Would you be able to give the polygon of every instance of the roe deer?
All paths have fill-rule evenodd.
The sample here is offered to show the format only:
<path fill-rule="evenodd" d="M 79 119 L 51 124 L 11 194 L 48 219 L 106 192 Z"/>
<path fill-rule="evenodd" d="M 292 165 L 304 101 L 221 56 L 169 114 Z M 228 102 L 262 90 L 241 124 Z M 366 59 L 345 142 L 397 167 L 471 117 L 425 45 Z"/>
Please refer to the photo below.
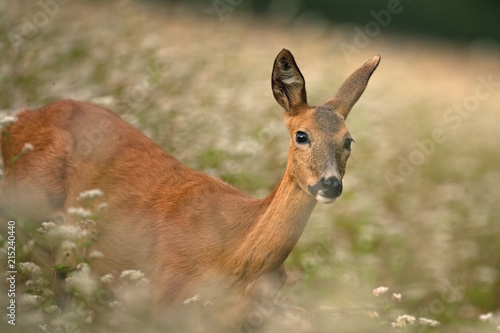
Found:
<path fill-rule="evenodd" d="M 186 167 L 110 110 L 88 103 L 68 100 L 57 102 L 36 110 L 26 110 L 17 115 L 18 121 L 4 129 L 1 145 L 6 174 L 0 189 L 2 214 L 5 218 L 22 217 L 38 222 L 58 218 L 68 225 L 78 221 L 68 213 L 68 208 L 79 206 L 78 196 L 81 192 L 97 188 L 103 191 L 107 209 L 101 212 L 96 224 L 97 232 L 96 248 L 104 254 L 104 258 L 96 261 L 92 268 L 100 272 L 118 272 L 128 269 L 141 270 L 149 279 L 157 302 L 163 306 L 173 306 L 196 294 L 217 290 L 217 295 L 238 295 L 244 299 L 255 299 L 262 291 L 261 282 L 268 278 L 274 288 L 281 288 L 286 278 L 283 263 L 297 242 L 317 201 L 331 204 L 343 191 L 342 181 L 353 140 L 345 125 L 345 119 L 361 95 L 380 60 L 380 56 L 373 57 L 353 73 L 341 86 L 335 95 L 319 106 L 308 105 L 306 96 L 305 81 L 291 53 L 284 49 L 276 56 L 272 72 L 272 89 L 275 99 L 283 109 L 284 120 L 290 136 L 288 163 L 283 177 L 270 195 L 262 199 L 253 199 L 223 181 Z M 16 159 L 26 143 L 31 143 L 33 150 Z"/>

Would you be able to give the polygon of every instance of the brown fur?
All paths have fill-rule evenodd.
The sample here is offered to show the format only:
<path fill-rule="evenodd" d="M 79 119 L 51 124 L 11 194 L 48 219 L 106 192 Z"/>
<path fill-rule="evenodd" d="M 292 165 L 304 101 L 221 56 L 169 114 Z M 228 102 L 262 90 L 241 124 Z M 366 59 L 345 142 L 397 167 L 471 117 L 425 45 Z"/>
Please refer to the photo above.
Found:
<path fill-rule="evenodd" d="M 328 170 L 337 168 L 341 180 L 349 153 L 341 146 L 349 135 L 343 119 L 364 90 L 370 76 L 378 64 L 379 57 L 375 57 L 360 68 L 344 84 L 344 92 L 321 107 L 307 105 L 304 80 L 290 52 L 282 50 L 276 59 L 273 71 L 273 91 L 279 104 L 284 107 L 285 122 L 291 137 L 288 164 L 284 177 L 266 199 L 253 199 L 220 180 L 188 168 L 108 109 L 87 103 L 68 100 L 54 103 L 40 109 L 22 112 L 8 131 L 10 138 L 2 137 L 2 153 L 6 171 L 3 187 L 3 214 L 9 217 L 21 215 L 38 222 L 63 216 L 64 223 L 76 223 L 67 213 L 68 208 L 79 206 L 78 193 L 95 188 L 100 189 L 108 206 L 97 222 L 97 248 L 106 255 L 94 267 L 97 271 L 117 273 L 126 269 L 142 270 L 150 279 L 158 304 L 175 305 L 197 293 L 218 290 L 213 296 L 236 295 L 253 298 L 266 289 L 259 286 L 264 277 L 272 277 L 273 288 L 280 288 L 285 281 L 283 263 L 298 240 L 317 201 L 308 190 L 308 185 L 314 185 Z M 312 142 L 308 147 L 295 143 L 295 133 L 300 130 L 309 134 Z M 35 147 L 13 164 L 10 159 L 20 152 L 27 141 Z"/>

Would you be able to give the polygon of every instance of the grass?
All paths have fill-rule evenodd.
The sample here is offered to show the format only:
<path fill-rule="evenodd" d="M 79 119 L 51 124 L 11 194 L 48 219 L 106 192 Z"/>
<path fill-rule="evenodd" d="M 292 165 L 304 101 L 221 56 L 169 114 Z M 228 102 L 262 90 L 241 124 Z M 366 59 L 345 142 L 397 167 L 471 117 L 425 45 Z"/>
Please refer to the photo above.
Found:
<path fill-rule="evenodd" d="M 500 323 L 500 181 L 497 126 L 500 122 L 498 82 L 486 87 L 482 81 L 500 82 L 499 51 L 384 33 L 373 38 L 368 46 L 346 59 L 341 51 L 339 42 L 353 43 L 353 30 L 305 22 L 287 25 L 247 18 L 235 8 L 221 22 L 216 14 L 188 7 L 163 7 L 135 1 L 114 1 L 105 6 L 97 2 L 61 4 L 58 11 L 15 51 L 8 34 L 16 31 L 25 17 L 31 20 L 42 8 L 37 4 L 11 4 L 1 1 L 3 27 L 0 36 L 0 109 L 7 113 L 25 106 L 37 107 L 62 98 L 84 99 L 109 106 L 188 166 L 218 176 L 257 198 L 268 194 L 281 177 L 286 166 L 288 138 L 270 88 L 270 75 L 273 58 L 284 46 L 292 51 L 304 75 L 311 104 L 325 101 L 352 71 L 374 54 L 382 54 L 382 61 L 365 92 L 346 122 L 356 140 L 345 179 L 345 192 L 334 206 L 317 205 L 303 236 L 287 261 L 289 280 L 279 299 L 310 310 L 314 332 L 388 331 L 399 315 L 406 314 L 440 321 L 439 332 L 493 332 Z M 18 331 L 30 331 L 44 321 L 63 331 L 76 327 L 83 330 L 106 331 L 108 327 L 99 322 L 87 323 L 89 301 L 76 290 L 69 291 L 75 302 L 73 312 L 57 309 L 50 303 L 30 305 Z M 144 326 L 133 304 L 121 311 L 110 310 L 108 318 L 124 330 Z M 35 282 L 40 284 L 37 289 L 50 294 L 50 276 Z M 375 298 L 371 290 L 382 285 L 390 288 L 387 294 Z M 106 285 L 97 278 L 93 296 L 106 292 Z M 493 312 L 493 321 L 482 322 L 478 316 Z M 390 301 L 392 292 L 403 294 L 401 302 Z M 412 326 L 406 331 L 423 331 L 422 326 Z M 462 108 L 462 113 L 450 111 L 456 105 Z M 378 318 L 367 316 L 376 310 Z M 149 331 L 159 330 L 151 323 Z M 74 274 L 88 274 L 83 269 Z"/>

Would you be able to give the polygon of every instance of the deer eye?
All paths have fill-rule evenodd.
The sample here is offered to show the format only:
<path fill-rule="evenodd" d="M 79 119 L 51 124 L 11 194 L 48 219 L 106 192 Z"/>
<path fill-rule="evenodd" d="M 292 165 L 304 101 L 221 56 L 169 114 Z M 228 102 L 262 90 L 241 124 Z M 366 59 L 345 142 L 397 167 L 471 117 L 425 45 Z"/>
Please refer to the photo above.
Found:
<path fill-rule="evenodd" d="M 309 142 L 309 138 L 307 134 L 305 132 L 299 131 L 296 134 L 296 142 L 299 144 L 305 144 Z"/>
<path fill-rule="evenodd" d="M 343 148 L 349 151 L 351 151 L 351 143 L 355 141 L 351 138 L 346 138 L 348 139 L 345 139 L 343 146 Z"/>

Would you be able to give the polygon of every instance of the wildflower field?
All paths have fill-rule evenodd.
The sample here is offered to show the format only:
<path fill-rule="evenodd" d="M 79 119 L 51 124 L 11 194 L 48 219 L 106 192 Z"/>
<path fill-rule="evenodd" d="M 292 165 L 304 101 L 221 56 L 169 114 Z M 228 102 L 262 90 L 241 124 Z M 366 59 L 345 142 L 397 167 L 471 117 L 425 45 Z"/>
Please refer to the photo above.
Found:
<path fill-rule="evenodd" d="M 277 301 L 309 310 L 311 326 L 272 322 L 272 313 L 255 313 L 238 331 L 289 332 L 491 332 L 500 331 L 500 49 L 484 41 L 462 44 L 386 32 L 379 26 L 379 33 L 360 40 L 353 26 L 333 25 L 310 18 L 300 18 L 291 23 L 275 18 L 258 19 L 246 16 L 236 5 L 221 14 L 208 1 L 206 7 L 189 7 L 142 1 L 62 1 L 16 2 L 0 0 L 0 121 L 7 125 L 14 112 L 24 107 L 36 108 L 60 99 L 84 100 L 110 107 L 186 165 L 223 179 L 256 198 L 271 192 L 285 171 L 289 138 L 282 121 L 281 109 L 272 96 L 270 80 L 273 60 L 282 47 L 291 50 L 305 78 L 309 103 L 319 104 L 328 99 L 348 75 L 373 55 L 380 54 L 382 59 L 365 92 L 346 120 L 355 142 L 345 175 L 343 195 L 332 205 L 317 205 L 299 242 L 287 260 L 288 280 Z M 68 274 L 63 290 L 55 290 L 54 272 L 65 268 L 36 265 L 37 247 L 85 252 L 95 236 L 93 223 L 98 223 L 99 209 L 105 209 L 105 192 L 82 193 L 82 208 L 71 213 L 83 217 L 80 226 L 58 226 L 50 221 L 35 226 L 26 221 L 16 221 L 15 268 L 9 268 L 9 232 L 15 227 L 4 220 L 0 242 L 0 332 L 156 332 L 192 330 L 212 331 L 189 316 L 189 308 L 206 306 L 195 295 L 184 303 L 188 312 L 175 321 L 151 320 L 145 310 L 149 295 L 147 276 L 137 271 L 124 271 L 121 276 L 97 276 L 92 270 L 92 261 L 105 260 L 99 252 L 85 253 L 86 262 Z M 16 313 L 15 326 L 8 322 L 11 283 L 9 271 L 17 270 L 15 287 Z M 112 290 L 108 285 L 119 280 L 120 291 Z M 62 303 L 56 296 L 65 295 Z"/>

